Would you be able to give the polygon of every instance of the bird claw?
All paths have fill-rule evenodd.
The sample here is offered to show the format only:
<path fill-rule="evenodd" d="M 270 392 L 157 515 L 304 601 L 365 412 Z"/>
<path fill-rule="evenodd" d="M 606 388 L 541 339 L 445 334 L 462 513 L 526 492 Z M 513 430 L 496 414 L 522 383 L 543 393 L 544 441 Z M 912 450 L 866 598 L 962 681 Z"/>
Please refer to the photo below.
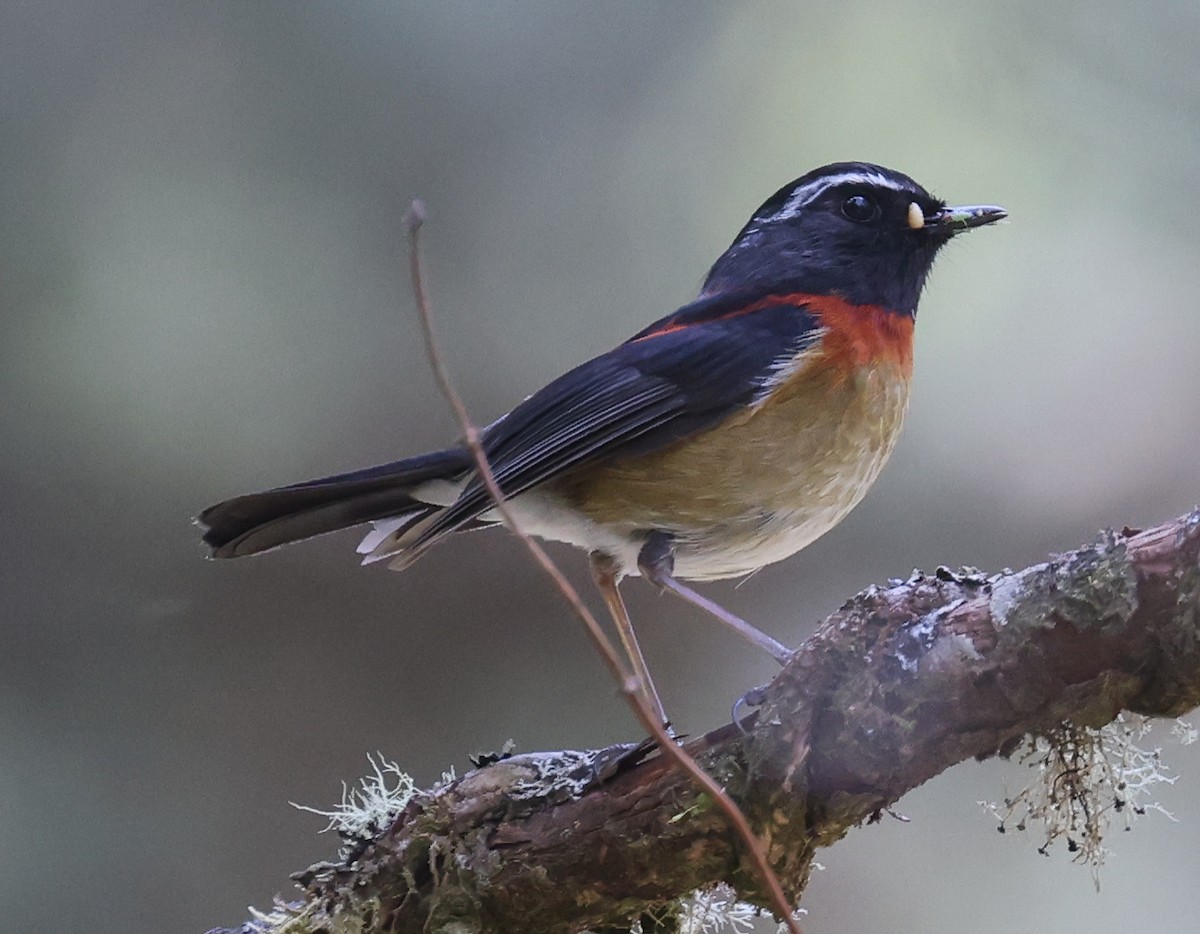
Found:
<path fill-rule="evenodd" d="M 731 712 L 732 721 L 744 735 L 749 732 L 739 715 L 742 708 L 747 707 L 756 708 L 762 706 L 766 698 L 767 685 L 761 685 L 746 692 L 734 701 Z M 744 719 L 749 719 L 750 714 Z"/>

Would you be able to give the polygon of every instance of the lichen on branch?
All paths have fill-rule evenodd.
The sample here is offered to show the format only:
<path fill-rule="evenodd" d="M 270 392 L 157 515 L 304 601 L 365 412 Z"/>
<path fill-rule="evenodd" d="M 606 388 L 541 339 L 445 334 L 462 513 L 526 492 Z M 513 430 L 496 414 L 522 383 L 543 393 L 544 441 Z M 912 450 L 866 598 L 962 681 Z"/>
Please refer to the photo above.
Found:
<path fill-rule="evenodd" d="M 1145 532 L 1126 530 L 1024 570 L 992 576 L 942 569 L 857 595 L 829 618 L 762 692 L 762 706 L 740 727 L 729 724 L 687 744 L 687 748 L 745 812 L 793 902 L 806 885 L 815 852 L 894 803 L 904 793 L 960 761 L 1016 751 L 1027 736 L 1062 740 L 1064 729 L 1100 728 L 1127 710 L 1144 716 L 1175 717 L 1200 704 L 1200 510 Z M 682 897 L 725 883 L 746 903 L 768 905 L 726 821 L 688 779 L 643 743 L 596 751 L 513 756 L 479 768 L 431 792 L 414 794 L 386 827 L 346 857 L 296 874 L 302 893 L 291 910 L 295 932 L 629 931 L 637 918 L 670 917 Z M 530 795 L 530 782 L 559 792 Z"/>

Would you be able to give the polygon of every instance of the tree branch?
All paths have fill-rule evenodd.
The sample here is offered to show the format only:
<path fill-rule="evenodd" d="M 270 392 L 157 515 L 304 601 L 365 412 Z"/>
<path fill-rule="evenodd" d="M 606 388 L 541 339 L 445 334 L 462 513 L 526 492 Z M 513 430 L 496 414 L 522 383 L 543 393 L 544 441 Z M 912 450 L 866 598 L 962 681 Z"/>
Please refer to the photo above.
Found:
<path fill-rule="evenodd" d="M 793 902 L 804 889 L 814 853 L 956 762 L 1010 752 L 1024 735 L 1049 733 L 1066 720 L 1080 726 L 1103 726 L 1124 709 L 1152 716 L 1176 716 L 1200 704 L 1200 514 L 1200 509 L 1150 531 L 1115 535 L 1019 572 L 993 576 L 939 569 L 889 588 L 868 588 L 830 617 L 763 692 L 763 703 L 743 732 L 731 724 L 692 742 L 688 749 L 744 810 Z M 616 927 L 701 887 L 725 880 L 752 903 L 769 904 L 722 812 L 665 758 L 640 746 L 606 750 L 533 754 L 504 759 L 410 800 L 387 829 L 350 847 L 344 859 L 296 875 L 305 896 L 295 907 L 294 931 L 573 931 Z"/>
<path fill-rule="evenodd" d="M 635 718 L 648 732 L 662 753 L 723 811 L 735 834 L 741 839 L 748 861 L 754 868 L 771 904 L 791 934 L 802 934 L 782 886 L 769 864 L 762 845 L 743 813 L 718 782 L 705 772 L 692 756 L 678 745 L 645 694 L 646 685 L 625 668 L 614 646 L 577 592 L 540 544 L 517 523 L 489 462 L 481 436 L 451 381 L 437 342 L 424 274 L 419 234 L 426 217 L 424 202 L 415 200 L 406 215 L 410 238 L 410 274 L 429 361 L 440 390 L 454 412 L 479 475 L 504 523 L 519 539 L 534 561 L 548 577 L 583 625 L 594 648 L 608 669 Z"/>

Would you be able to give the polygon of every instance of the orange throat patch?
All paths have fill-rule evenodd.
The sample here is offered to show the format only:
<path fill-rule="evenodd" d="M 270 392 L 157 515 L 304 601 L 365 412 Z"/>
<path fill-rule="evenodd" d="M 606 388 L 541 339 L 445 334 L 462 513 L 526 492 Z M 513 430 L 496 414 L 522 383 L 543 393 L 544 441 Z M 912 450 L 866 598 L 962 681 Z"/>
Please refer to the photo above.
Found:
<path fill-rule="evenodd" d="M 880 306 L 854 305 L 834 296 L 806 296 L 805 304 L 815 312 L 825 333 L 822 340 L 822 356 L 826 364 L 850 371 L 890 363 L 907 380 L 912 374 L 914 320 L 912 316 L 893 313 Z"/>

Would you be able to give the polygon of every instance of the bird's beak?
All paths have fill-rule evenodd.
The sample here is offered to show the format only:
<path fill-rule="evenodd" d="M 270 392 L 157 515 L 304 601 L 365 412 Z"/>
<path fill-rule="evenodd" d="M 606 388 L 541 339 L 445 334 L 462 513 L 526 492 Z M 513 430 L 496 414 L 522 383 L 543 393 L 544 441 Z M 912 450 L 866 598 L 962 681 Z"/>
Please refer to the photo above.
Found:
<path fill-rule="evenodd" d="M 1003 207 L 992 205 L 946 207 L 925 219 L 923 226 L 925 230 L 939 230 L 948 235 L 953 235 L 974 228 L 990 224 L 1007 218 L 1008 214 Z"/>

